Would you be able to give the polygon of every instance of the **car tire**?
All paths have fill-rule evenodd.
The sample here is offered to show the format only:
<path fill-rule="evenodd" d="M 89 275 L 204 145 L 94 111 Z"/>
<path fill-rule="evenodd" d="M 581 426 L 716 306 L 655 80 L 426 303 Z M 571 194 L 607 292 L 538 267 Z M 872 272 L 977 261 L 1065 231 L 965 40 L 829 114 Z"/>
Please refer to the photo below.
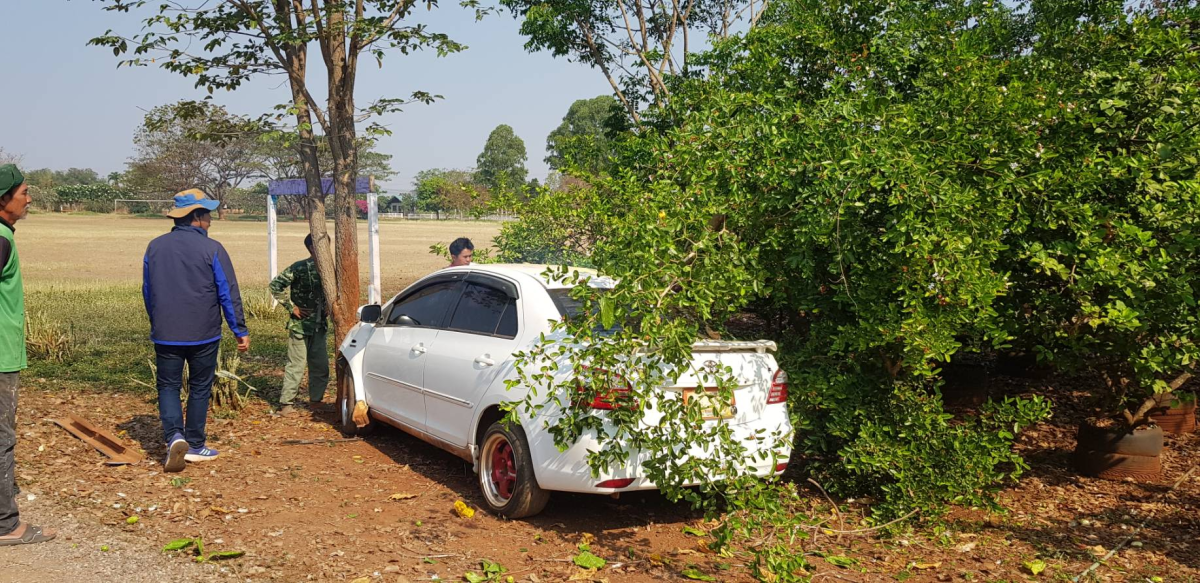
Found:
<path fill-rule="evenodd" d="M 353 420 L 353 412 L 358 403 L 354 387 L 353 377 L 344 361 L 339 360 L 337 364 L 337 397 L 336 404 L 338 417 L 337 426 L 342 433 L 348 436 L 356 436 L 367 435 L 373 432 L 377 425 L 373 419 L 364 427 L 358 427 Z"/>
<path fill-rule="evenodd" d="M 536 480 L 528 442 L 523 430 L 520 426 L 496 422 L 491 425 L 484 434 L 480 444 L 478 480 L 486 506 L 494 513 L 514 519 L 536 515 L 544 509 L 551 494 L 539 487 Z"/>

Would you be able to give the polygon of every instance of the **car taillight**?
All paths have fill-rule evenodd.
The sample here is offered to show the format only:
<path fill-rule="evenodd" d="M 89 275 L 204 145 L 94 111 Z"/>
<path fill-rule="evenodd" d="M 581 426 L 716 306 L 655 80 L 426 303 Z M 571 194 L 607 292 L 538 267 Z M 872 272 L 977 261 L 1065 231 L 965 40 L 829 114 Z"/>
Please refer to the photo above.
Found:
<path fill-rule="evenodd" d="M 605 370 L 599 369 L 591 369 L 593 375 L 598 382 L 601 378 L 608 388 L 598 388 L 594 397 L 589 403 L 577 402 L 576 405 L 585 406 L 598 410 L 612 410 L 619 406 L 636 409 L 637 403 L 631 401 L 629 395 L 632 391 L 630 384 L 625 378 L 618 375 L 614 375 Z M 584 394 L 587 390 L 584 380 L 580 379 L 577 381 L 577 391 Z"/>
<path fill-rule="evenodd" d="M 771 404 L 786 403 L 788 396 L 788 374 L 780 368 L 774 375 L 771 382 L 766 403 Z"/>
<path fill-rule="evenodd" d="M 600 482 L 594 487 L 599 488 L 611 488 L 618 489 L 627 487 L 632 484 L 635 478 L 624 478 L 620 479 L 613 479 Z"/>

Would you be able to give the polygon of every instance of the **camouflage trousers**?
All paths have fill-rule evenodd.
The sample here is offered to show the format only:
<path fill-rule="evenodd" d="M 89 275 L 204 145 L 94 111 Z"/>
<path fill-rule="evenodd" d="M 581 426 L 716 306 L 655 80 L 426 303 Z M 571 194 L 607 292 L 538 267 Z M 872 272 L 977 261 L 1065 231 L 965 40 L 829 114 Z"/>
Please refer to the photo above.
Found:
<path fill-rule="evenodd" d="M 280 405 L 290 405 L 297 396 L 306 366 L 309 374 L 308 388 L 310 401 L 321 401 L 325 394 L 329 377 L 329 357 L 327 349 L 327 331 L 320 331 L 310 335 L 289 334 L 288 345 L 288 361 L 286 365 L 280 401 Z"/>

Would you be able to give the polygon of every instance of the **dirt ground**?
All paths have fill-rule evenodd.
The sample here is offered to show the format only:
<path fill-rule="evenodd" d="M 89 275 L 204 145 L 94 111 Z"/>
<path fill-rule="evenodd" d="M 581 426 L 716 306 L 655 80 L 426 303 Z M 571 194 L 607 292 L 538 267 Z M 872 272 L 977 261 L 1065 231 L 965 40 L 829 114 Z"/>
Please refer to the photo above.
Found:
<path fill-rule="evenodd" d="M 509 521 L 482 512 L 473 473 L 461 460 L 388 428 L 362 441 L 319 445 L 283 445 L 285 439 L 337 439 L 330 413 L 286 418 L 271 417 L 261 403 L 233 419 L 209 419 L 210 444 L 222 452 L 220 460 L 166 476 L 160 470 L 161 446 L 155 403 L 146 396 L 58 391 L 49 381 L 25 378 L 19 414 L 18 483 L 37 499 L 26 507 L 33 519 L 47 519 L 65 529 L 62 540 L 49 543 L 97 573 L 156 570 L 161 580 L 402 581 L 461 581 L 468 570 L 479 574 L 481 560 L 498 561 L 516 581 L 683 581 L 682 571 L 693 568 L 720 581 L 749 581 L 748 556 L 718 557 L 707 552 L 704 539 L 683 533 L 683 526 L 705 528 L 699 516 L 650 492 L 611 498 L 557 494 L 543 514 L 525 521 Z M 1047 565 L 1041 580 L 1070 580 L 1110 550 L 1121 548 L 1085 581 L 1200 581 L 1200 471 L 1170 489 L 1200 458 L 1200 436 L 1171 437 L 1164 458 L 1166 477 L 1157 485 L 1111 482 L 1078 477 L 1067 466 L 1074 410 L 1064 404 L 1054 421 L 1023 437 L 1020 446 L 1034 467 L 1018 486 L 1002 494 L 1007 516 L 961 509 L 942 527 L 889 538 L 820 535 L 798 544 L 797 551 L 809 553 L 818 580 L 875 581 L 1033 581 L 1027 565 L 1038 559 Z M 49 421 L 71 411 L 121 434 L 149 454 L 139 465 L 108 467 L 97 453 Z M 36 548 L 0 549 L 5 567 L 0 582 L 50 580 L 56 563 L 38 560 Z M 245 557 L 215 564 L 198 564 L 158 552 L 171 539 L 202 536 L 208 551 L 242 550 Z M 852 527 L 866 508 L 847 502 L 835 516 L 816 493 L 805 491 L 812 501 L 812 513 Z M 578 543 L 593 536 L 592 551 L 609 562 L 599 572 L 587 573 L 570 563 Z M 855 564 L 838 568 L 817 557 L 827 554 L 852 557 Z M 473 519 L 459 518 L 452 509 L 458 499 L 477 509 Z"/>
<path fill-rule="evenodd" d="M 96 286 L 140 282 L 142 257 L 150 240 L 170 230 L 170 220 L 113 215 L 77 216 L 54 213 L 32 215 L 18 225 L 18 242 L 26 285 L 37 287 L 68 284 Z M 488 248 L 501 226 L 496 222 L 387 220 L 380 223 L 381 278 L 384 294 L 397 292 L 402 285 L 445 265 L 443 260 L 429 253 L 429 246 L 435 243 L 449 244 L 456 237 L 467 236 L 479 247 Z M 266 222 L 225 220 L 213 222 L 209 234 L 225 246 L 230 255 L 240 282 L 245 287 L 264 287 L 269 283 Z M 279 222 L 278 227 L 279 269 L 307 255 L 302 241 L 309 230 L 304 222 Z M 360 268 L 364 284 L 368 277 L 366 226 L 364 221 L 359 228 Z M 85 254 L 88 249 L 104 250 L 102 254 L 90 258 Z"/>

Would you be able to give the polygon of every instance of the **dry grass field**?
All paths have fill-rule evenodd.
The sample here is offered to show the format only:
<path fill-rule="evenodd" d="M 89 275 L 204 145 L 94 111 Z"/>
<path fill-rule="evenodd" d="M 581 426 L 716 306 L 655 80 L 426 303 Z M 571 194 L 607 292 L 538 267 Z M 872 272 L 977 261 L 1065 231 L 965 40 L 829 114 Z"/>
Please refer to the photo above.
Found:
<path fill-rule="evenodd" d="M 58 214 L 35 214 L 17 224 L 19 246 L 25 283 L 28 288 L 39 289 L 48 286 L 96 286 L 101 287 L 140 284 L 142 256 L 149 241 L 170 229 L 171 221 L 118 215 L 81 216 Z M 385 221 L 380 226 L 382 286 L 384 296 L 390 296 L 415 279 L 445 265 L 443 260 L 429 253 L 431 243 L 447 243 L 460 236 L 469 237 L 479 247 L 489 247 L 500 228 L 499 222 Z M 231 255 L 240 284 L 246 288 L 265 288 L 269 281 L 266 222 L 214 221 L 209 235 L 222 243 Z M 280 222 L 278 236 L 280 269 L 306 255 L 303 244 L 308 224 L 301 222 Z M 359 228 L 360 263 L 364 287 L 368 276 L 366 225 L 364 221 Z"/>

